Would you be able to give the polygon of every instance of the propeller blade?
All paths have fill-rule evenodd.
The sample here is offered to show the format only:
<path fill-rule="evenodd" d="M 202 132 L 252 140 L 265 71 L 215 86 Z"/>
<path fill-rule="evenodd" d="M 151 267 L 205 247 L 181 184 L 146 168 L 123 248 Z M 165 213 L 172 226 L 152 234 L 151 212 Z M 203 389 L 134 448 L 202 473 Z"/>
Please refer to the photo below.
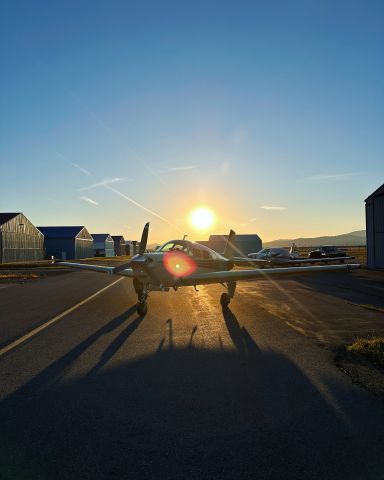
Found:
<path fill-rule="evenodd" d="M 139 252 L 140 255 L 143 255 L 145 252 L 147 245 L 148 236 L 149 228 L 149 222 L 145 224 L 142 235 L 140 243 Z"/>

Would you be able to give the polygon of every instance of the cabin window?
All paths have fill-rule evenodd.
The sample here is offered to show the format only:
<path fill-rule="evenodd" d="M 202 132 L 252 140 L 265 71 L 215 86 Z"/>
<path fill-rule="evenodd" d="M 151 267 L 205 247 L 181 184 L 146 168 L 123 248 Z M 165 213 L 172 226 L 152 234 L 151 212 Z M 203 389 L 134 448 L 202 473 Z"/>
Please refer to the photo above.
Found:
<path fill-rule="evenodd" d="M 211 256 L 209 251 L 207 250 L 201 250 L 201 258 L 204 259 L 212 259 L 212 256 Z"/>
<path fill-rule="evenodd" d="M 176 242 L 169 242 L 163 246 L 159 251 L 165 252 L 170 251 L 177 251 L 187 253 L 188 251 L 187 246 L 184 244 Z"/>
<path fill-rule="evenodd" d="M 189 250 L 188 255 L 194 258 L 199 259 L 201 258 L 201 250 L 197 248 L 193 248 L 193 247 Z"/>

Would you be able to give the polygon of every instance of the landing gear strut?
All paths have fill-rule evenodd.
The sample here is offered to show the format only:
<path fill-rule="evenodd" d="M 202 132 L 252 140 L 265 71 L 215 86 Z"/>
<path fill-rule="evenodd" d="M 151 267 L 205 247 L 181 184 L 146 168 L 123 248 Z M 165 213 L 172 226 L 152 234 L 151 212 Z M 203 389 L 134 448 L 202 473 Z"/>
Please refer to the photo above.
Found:
<path fill-rule="evenodd" d="M 227 293 L 222 293 L 220 300 L 221 306 L 224 308 L 228 307 L 232 298 L 234 297 L 234 295 L 236 288 L 236 282 L 229 282 L 224 285 L 227 289 Z"/>
<path fill-rule="evenodd" d="M 148 288 L 140 282 L 139 282 L 135 277 L 133 281 L 134 287 L 138 297 L 137 312 L 140 316 L 144 316 L 147 312 L 148 307 L 147 306 Z"/>

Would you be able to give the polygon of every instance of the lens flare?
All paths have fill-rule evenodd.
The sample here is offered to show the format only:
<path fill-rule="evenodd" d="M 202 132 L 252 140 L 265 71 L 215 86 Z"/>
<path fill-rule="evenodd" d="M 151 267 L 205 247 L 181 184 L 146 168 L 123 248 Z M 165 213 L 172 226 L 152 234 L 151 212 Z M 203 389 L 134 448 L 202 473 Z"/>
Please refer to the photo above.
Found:
<path fill-rule="evenodd" d="M 215 220 L 215 216 L 212 211 L 205 207 L 199 207 L 192 212 L 190 217 L 190 221 L 193 226 L 198 229 L 202 230 L 206 229 L 210 227 L 214 224 Z"/>
<path fill-rule="evenodd" d="M 175 277 L 182 277 L 187 276 L 193 273 L 196 269 L 196 263 L 186 254 L 182 252 L 168 252 L 164 255 L 163 260 L 164 266 L 168 273 Z"/>

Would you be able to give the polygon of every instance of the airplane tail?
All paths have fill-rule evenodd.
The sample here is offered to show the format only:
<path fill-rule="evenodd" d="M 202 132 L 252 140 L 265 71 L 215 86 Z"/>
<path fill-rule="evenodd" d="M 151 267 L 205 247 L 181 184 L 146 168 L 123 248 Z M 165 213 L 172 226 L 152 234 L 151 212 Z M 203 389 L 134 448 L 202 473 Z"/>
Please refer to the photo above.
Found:
<path fill-rule="evenodd" d="M 295 244 L 296 243 L 292 243 L 292 245 L 289 251 L 289 252 L 291 255 L 294 254 L 298 254 L 298 250 Z"/>
<path fill-rule="evenodd" d="M 235 231 L 231 229 L 229 234 L 228 237 L 227 241 L 223 254 L 224 257 L 228 259 L 232 259 L 235 255 L 236 248 L 234 245 L 234 240 L 236 235 Z"/>

